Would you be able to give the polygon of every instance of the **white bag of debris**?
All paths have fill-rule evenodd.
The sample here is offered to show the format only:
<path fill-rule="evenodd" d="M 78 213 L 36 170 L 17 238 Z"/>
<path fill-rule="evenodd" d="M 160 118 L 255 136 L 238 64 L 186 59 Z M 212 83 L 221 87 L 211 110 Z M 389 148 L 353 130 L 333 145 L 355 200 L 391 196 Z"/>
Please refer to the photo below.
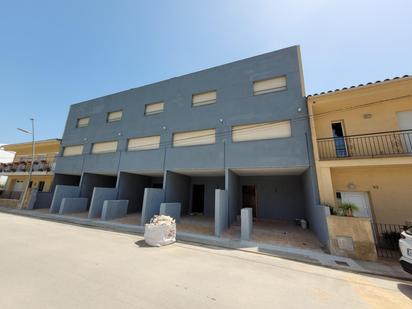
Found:
<path fill-rule="evenodd" d="M 149 222 L 151 223 L 145 224 L 145 228 L 144 237 L 146 243 L 151 246 L 162 246 L 170 244 L 176 242 L 176 225 L 175 221 L 172 217 L 163 215 L 157 216 L 156 214 Z"/>

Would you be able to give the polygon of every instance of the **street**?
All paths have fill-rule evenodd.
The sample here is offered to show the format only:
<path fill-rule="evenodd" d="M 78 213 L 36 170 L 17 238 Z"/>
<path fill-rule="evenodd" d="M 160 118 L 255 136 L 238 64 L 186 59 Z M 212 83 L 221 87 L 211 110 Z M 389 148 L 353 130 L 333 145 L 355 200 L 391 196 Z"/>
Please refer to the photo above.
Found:
<path fill-rule="evenodd" d="M 190 244 L 178 243 L 162 248 L 147 247 L 140 236 L 100 230 L 0 213 L 0 308 L 217 308 L 394 308 L 412 308 L 412 284 L 390 279 L 355 274 L 262 255 L 227 249 L 204 247 Z"/>

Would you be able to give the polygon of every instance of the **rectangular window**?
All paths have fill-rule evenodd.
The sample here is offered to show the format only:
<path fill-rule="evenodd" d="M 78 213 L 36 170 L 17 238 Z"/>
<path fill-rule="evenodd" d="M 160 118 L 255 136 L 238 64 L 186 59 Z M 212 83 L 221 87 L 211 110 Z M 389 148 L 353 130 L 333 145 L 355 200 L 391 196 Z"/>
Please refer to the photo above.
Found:
<path fill-rule="evenodd" d="M 253 82 L 253 93 L 254 95 L 258 95 L 273 92 L 284 90 L 286 89 L 286 76 L 282 76 L 274 78 L 268 79 Z"/>
<path fill-rule="evenodd" d="M 145 106 L 145 115 L 151 115 L 160 113 L 164 111 L 164 102 L 159 102 L 155 103 L 147 104 Z"/>
<path fill-rule="evenodd" d="M 122 110 L 117 111 L 109 112 L 107 115 L 107 122 L 111 122 L 120 121 L 122 118 Z"/>
<path fill-rule="evenodd" d="M 173 147 L 177 147 L 197 145 L 214 144 L 216 141 L 216 130 L 214 129 L 209 129 L 205 130 L 193 131 L 188 132 L 174 133 L 173 136 Z"/>
<path fill-rule="evenodd" d="M 94 143 L 92 147 L 92 153 L 94 154 L 101 153 L 105 153 L 116 152 L 117 148 L 117 141 L 108 141 L 110 142 L 106 142 Z"/>
<path fill-rule="evenodd" d="M 192 95 L 192 106 L 199 106 L 211 104 L 216 103 L 216 91 L 208 91 L 210 92 L 206 92 Z"/>
<path fill-rule="evenodd" d="M 68 146 L 64 147 L 63 154 L 63 156 L 68 156 L 81 155 L 83 152 L 83 145 L 76 145 L 74 146 Z"/>
<path fill-rule="evenodd" d="M 160 145 L 160 136 L 147 136 L 149 137 L 133 138 L 129 139 L 128 142 L 128 151 L 136 151 L 143 150 L 158 149 Z"/>
<path fill-rule="evenodd" d="M 82 118 L 78 118 L 77 121 L 77 126 L 78 128 L 83 127 L 87 127 L 89 125 L 90 117 L 84 117 Z"/>
<path fill-rule="evenodd" d="M 273 122 L 261 123 L 245 125 L 233 126 L 232 129 L 232 141 L 237 142 L 257 140 L 274 139 L 278 138 L 291 137 L 291 128 L 290 121 L 283 121 L 281 122 Z"/>

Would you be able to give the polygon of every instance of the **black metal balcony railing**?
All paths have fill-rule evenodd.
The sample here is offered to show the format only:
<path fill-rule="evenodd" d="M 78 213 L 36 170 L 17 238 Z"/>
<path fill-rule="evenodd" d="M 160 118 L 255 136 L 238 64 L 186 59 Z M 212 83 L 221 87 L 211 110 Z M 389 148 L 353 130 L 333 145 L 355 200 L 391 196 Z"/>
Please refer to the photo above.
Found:
<path fill-rule="evenodd" d="M 403 155 L 412 155 L 412 130 L 402 130 L 400 131 L 393 131 L 368 134 L 346 136 L 342 137 L 328 138 L 322 138 L 317 140 L 319 159 L 323 160 L 349 158 L 376 157 Z"/>

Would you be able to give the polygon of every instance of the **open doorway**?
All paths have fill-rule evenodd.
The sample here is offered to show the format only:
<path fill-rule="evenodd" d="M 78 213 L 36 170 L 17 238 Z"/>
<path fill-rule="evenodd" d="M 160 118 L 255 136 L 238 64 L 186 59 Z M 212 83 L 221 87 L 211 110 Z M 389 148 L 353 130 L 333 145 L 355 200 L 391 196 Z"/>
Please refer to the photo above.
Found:
<path fill-rule="evenodd" d="M 242 208 L 252 208 L 253 213 L 253 217 L 256 217 L 256 190 L 255 185 L 243 185 L 242 188 Z"/>
<path fill-rule="evenodd" d="M 347 149 L 346 145 L 344 129 L 342 121 L 338 121 L 336 122 L 332 122 L 331 126 L 335 145 L 336 156 L 339 157 L 346 157 L 347 155 Z"/>
<path fill-rule="evenodd" d="M 193 185 L 192 204 L 192 212 L 195 213 L 204 213 L 204 201 L 205 189 L 205 185 L 201 184 L 195 184 Z"/>

